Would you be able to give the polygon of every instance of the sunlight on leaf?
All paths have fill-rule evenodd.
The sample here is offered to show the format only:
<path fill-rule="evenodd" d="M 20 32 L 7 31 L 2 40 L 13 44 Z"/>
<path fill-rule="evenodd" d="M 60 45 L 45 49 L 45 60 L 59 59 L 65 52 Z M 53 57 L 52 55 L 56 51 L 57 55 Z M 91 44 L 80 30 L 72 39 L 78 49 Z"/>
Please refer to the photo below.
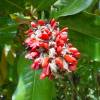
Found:
<path fill-rule="evenodd" d="M 19 71 L 19 82 L 18 84 L 23 84 L 23 86 L 21 87 L 18 85 L 16 91 L 13 96 L 13 100 L 40 100 L 41 97 L 41 100 L 52 100 L 53 96 L 54 98 L 54 94 L 53 90 L 54 92 L 54 87 L 53 82 L 48 79 L 40 80 L 39 77 L 40 71 L 34 71 L 30 69 L 30 62 L 27 60 L 22 56 L 21 56 L 19 60 L 18 68 L 20 68 Z M 23 97 L 18 97 L 21 95 L 16 95 L 21 93 L 22 94 L 23 90 L 22 92 L 23 87 L 25 89 L 24 92 L 25 92 L 24 95 L 21 96 Z M 17 99 L 20 98 L 22 99 Z"/>
<path fill-rule="evenodd" d="M 57 18 L 64 16 L 73 15 L 80 12 L 84 10 L 89 6 L 90 6 L 90 5 L 92 2 L 92 0 L 57 0 L 57 2 L 55 2 L 52 8 L 52 11 L 51 16 Z"/>

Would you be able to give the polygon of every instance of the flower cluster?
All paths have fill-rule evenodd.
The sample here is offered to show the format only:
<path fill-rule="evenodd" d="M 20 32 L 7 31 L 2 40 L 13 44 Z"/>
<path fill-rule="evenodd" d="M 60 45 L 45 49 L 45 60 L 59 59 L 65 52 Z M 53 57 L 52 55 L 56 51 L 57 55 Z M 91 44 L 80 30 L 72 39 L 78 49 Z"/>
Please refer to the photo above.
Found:
<path fill-rule="evenodd" d="M 45 79 L 43 78 L 47 77 L 51 78 L 56 75 L 57 72 L 62 71 L 66 71 L 71 72 L 76 70 L 76 68 L 78 61 L 77 61 L 80 56 L 80 54 L 78 50 L 74 47 L 73 47 L 71 43 L 69 43 L 68 34 L 68 29 L 67 27 L 60 30 L 59 25 L 59 23 L 54 20 L 56 19 L 52 19 L 49 23 L 43 20 L 39 20 L 36 22 L 31 22 L 31 25 L 29 30 L 25 32 L 27 35 L 27 39 L 25 40 L 25 44 L 28 50 L 28 52 L 25 57 L 25 58 L 32 59 L 33 63 L 32 66 L 31 64 L 32 69 L 39 70 L 37 69 L 42 69 L 42 72 L 40 76 L 40 79 Z"/>

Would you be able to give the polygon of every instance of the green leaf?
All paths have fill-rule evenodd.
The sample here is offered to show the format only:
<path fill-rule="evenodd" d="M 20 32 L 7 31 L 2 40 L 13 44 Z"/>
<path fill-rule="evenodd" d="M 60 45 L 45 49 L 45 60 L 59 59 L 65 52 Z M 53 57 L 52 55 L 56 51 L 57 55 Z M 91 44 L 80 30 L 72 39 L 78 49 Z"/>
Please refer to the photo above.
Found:
<path fill-rule="evenodd" d="M 90 13 L 95 13 L 93 12 L 97 9 L 96 6 L 97 5 L 99 1 L 97 0 L 93 0 L 92 4 L 85 10 Z"/>
<path fill-rule="evenodd" d="M 73 44 L 74 46 L 78 48 L 82 55 L 83 54 L 84 54 L 91 58 L 91 59 L 96 61 L 100 61 L 100 51 L 99 53 L 100 49 L 100 41 L 92 37 L 86 35 L 78 32 L 76 31 L 70 30 L 69 32 L 69 36 L 70 40 Z"/>
<path fill-rule="evenodd" d="M 0 42 L 1 44 L 8 43 L 11 41 L 12 41 L 12 40 L 16 35 L 17 31 L 17 27 L 18 25 L 12 21 L 9 17 L 0 17 Z"/>
<path fill-rule="evenodd" d="M 60 23 L 61 27 L 64 26 L 68 26 L 71 31 L 69 31 L 69 35 L 70 39 L 73 43 L 80 51 L 80 52 L 85 54 L 89 56 L 92 59 L 96 61 L 100 61 L 100 51 L 99 53 L 100 49 L 100 26 L 95 24 L 95 21 L 97 17 L 98 16 L 86 13 L 81 13 L 76 15 L 70 16 L 59 18 Z"/>
<path fill-rule="evenodd" d="M 48 10 L 46 9 L 48 8 L 56 1 L 58 0 L 31 0 L 32 3 L 34 7 L 40 11 L 44 10 Z"/>
<path fill-rule="evenodd" d="M 25 5 L 25 0 L 1 0 L 0 5 L 0 15 L 3 15 L 4 16 L 12 13 L 24 11 Z"/>
<path fill-rule="evenodd" d="M 12 100 L 25 100 L 25 89 L 22 77 L 20 76 L 17 88 L 15 92 L 15 94 L 12 98 Z"/>
<path fill-rule="evenodd" d="M 80 13 L 82 14 L 72 15 L 74 16 L 63 17 L 59 19 L 59 20 L 61 24 L 61 26 L 66 26 L 66 25 L 71 29 L 73 30 L 81 33 L 89 36 L 97 39 L 100 40 L 100 33 L 99 35 L 100 31 L 100 26 L 95 24 L 96 19 L 97 21 L 97 16 L 95 15 L 90 14 L 86 13 Z M 100 17 L 98 17 L 98 20 L 100 20 Z"/>
<path fill-rule="evenodd" d="M 96 16 L 95 23 L 97 26 L 100 26 L 100 16 Z"/>
<path fill-rule="evenodd" d="M 89 7 L 92 2 L 92 0 L 57 0 L 57 1 L 53 6 L 51 16 L 57 18 L 58 18 L 62 16 L 66 16 L 75 14 L 80 12 L 84 10 L 88 7 Z"/>
<path fill-rule="evenodd" d="M 53 83 L 52 81 L 48 79 L 40 80 L 39 77 L 41 71 L 33 71 L 30 67 L 30 62 L 27 60 L 26 60 L 22 55 L 19 60 L 18 66 L 19 72 L 18 70 L 19 74 L 19 80 L 17 88 L 12 98 L 12 100 L 41 100 L 39 99 L 44 100 L 52 100 L 54 96 L 54 91 L 53 93 L 54 89 Z M 22 90 L 24 90 L 24 94 L 23 92 Z"/>

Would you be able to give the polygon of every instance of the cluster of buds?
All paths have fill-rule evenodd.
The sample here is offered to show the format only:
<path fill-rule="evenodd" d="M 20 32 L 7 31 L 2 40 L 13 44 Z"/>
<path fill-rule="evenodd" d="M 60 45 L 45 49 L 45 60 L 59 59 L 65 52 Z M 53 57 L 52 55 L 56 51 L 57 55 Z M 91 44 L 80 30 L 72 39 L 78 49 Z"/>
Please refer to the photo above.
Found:
<path fill-rule="evenodd" d="M 44 79 L 45 77 L 49 77 L 51 79 L 54 75 L 55 77 L 57 73 L 60 72 L 64 71 L 71 72 L 76 70 L 76 68 L 78 61 L 77 61 L 80 56 L 80 54 L 78 50 L 74 47 L 73 47 L 71 43 L 69 43 L 68 34 L 68 28 L 66 27 L 61 30 L 60 29 L 58 26 L 59 26 L 59 23 L 54 20 L 56 19 L 52 19 L 49 23 L 43 20 L 39 20 L 36 22 L 31 22 L 31 25 L 28 31 L 25 32 L 27 36 L 27 39 L 25 40 L 25 44 L 28 50 L 28 52 L 25 57 L 26 58 L 31 59 L 33 61 L 33 65 L 32 63 L 31 68 L 35 70 L 42 69 L 41 76 L 40 74 L 40 79 Z"/>

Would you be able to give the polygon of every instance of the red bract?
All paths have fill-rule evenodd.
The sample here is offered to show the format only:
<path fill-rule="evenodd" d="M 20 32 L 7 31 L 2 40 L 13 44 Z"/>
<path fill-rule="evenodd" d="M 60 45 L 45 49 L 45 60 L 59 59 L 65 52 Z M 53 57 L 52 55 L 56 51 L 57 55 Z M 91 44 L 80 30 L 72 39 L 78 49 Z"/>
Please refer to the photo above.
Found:
<path fill-rule="evenodd" d="M 56 59 L 55 57 L 55 62 L 59 67 L 60 68 L 62 69 L 63 67 L 63 60 L 62 62 L 61 58 L 57 57 Z"/>
<path fill-rule="evenodd" d="M 70 63 L 69 68 L 71 71 L 75 71 L 77 67 L 76 66 L 75 64 L 71 64 Z"/>
<path fill-rule="evenodd" d="M 57 49 L 56 50 L 58 54 L 61 54 L 62 48 L 61 46 L 57 46 Z"/>
<path fill-rule="evenodd" d="M 49 44 L 44 42 L 40 42 L 39 46 L 45 49 L 48 49 L 49 48 Z"/>
<path fill-rule="evenodd" d="M 51 27 L 53 27 L 53 29 L 56 25 L 56 23 L 55 19 L 52 19 L 50 22 Z"/>
<path fill-rule="evenodd" d="M 31 66 L 32 69 L 37 69 L 35 70 L 39 69 L 39 67 L 41 63 L 41 58 L 37 58 L 33 63 Z"/>
<path fill-rule="evenodd" d="M 49 35 L 46 33 L 41 33 L 39 36 L 40 39 L 47 40 L 49 39 Z"/>
<path fill-rule="evenodd" d="M 48 66 L 49 62 L 49 57 L 44 57 L 46 58 L 43 58 L 42 62 L 42 66 L 43 68 Z"/>
<path fill-rule="evenodd" d="M 33 32 L 33 30 L 31 29 L 28 30 L 24 33 L 29 35 L 30 33 L 30 36 Z"/>
<path fill-rule="evenodd" d="M 43 20 L 39 20 L 36 22 L 32 21 L 29 30 L 25 32 L 27 36 L 26 40 L 25 41 L 25 45 L 28 49 L 27 48 L 28 52 L 25 57 L 29 59 L 32 59 L 33 63 L 31 67 L 35 70 L 42 69 L 42 72 L 40 76 L 40 79 L 44 79 L 45 77 L 49 77 L 51 79 L 57 74 L 60 72 L 69 72 L 74 71 L 76 70 L 78 61 L 77 61 L 80 56 L 79 50 L 74 47 L 73 46 L 69 41 L 68 36 L 68 28 L 66 27 L 60 30 L 58 22 L 57 23 L 55 19 L 53 19 L 49 22 L 51 23 L 46 22 Z"/>
<path fill-rule="evenodd" d="M 61 32 L 67 32 L 68 31 L 68 27 L 66 27 L 62 29 Z"/>
<path fill-rule="evenodd" d="M 68 54 L 67 53 L 64 57 L 67 62 L 70 63 L 76 63 L 77 62 L 76 58 L 75 58 Z"/>
<path fill-rule="evenodd" d="M 45 25 L 45 21 L 43 20 L 38 20 L 37 24 L 38 22 L 38 25 Z"/>
<path fill-rule="evenodd" d="M 35 22 L 31 22 L 31 25 L 33 28 L 38 26 L 37 25 Z"/>
<path fill-rule="evenodd" d="M 40 79 L 43 79 L 47 76 L 51 75 L 49 65 L 47 67 L 43 68 L 42 72 L 40 76 Z"/>

